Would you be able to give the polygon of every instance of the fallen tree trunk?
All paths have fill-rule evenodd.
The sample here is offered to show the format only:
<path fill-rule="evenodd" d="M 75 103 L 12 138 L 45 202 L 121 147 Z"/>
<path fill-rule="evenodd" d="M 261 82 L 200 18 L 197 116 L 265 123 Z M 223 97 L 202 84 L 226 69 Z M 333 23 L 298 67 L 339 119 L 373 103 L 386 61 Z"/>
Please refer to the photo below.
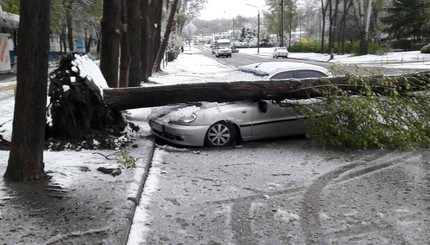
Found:
<path fill-rule="evenodd" d="M 344 90 L 352 94 L 362 94 L 367 87 L 359 81 L 367 81 L 371 86 L 373 91 L 383 94 L 395 90 L 401 93 L 408 91 L 420 91 L 426 89 L 430 84 L 430 72 L 410 74 L 400 76 L 386 77 L 381 76 L 362 78 L 339 77 L 316 79 L 266 81 L 244 82 L 218 82 L 195 84 L 183 84 L 175 85 L 132 88 L 106 89 L 103 90 L 104 100 L 108 107 L 115 110 L 122 110 L 146 107 L 160 106 L 178 103 L 203 101 L 216 102 L 224 102 L 246 100 L 254 100 L 267 99 L 272 100 L 295 99 L 304 99 L 318 97 L 322 96 L 322 90 L 331 86 L 335 86 Z"/>
<path fill-rule="evenodd" d="M 50 84 L 49 88 L 50 104 L 48 109 L 50 120 L 48 120 L 47 137 L 55 139 L 76 140 L 85 140 L 86 143 L 95 141 L 91 139 L 98 138 L 96 144 L 103 144 L 111 146 L 109 135 L 117 136 L 121 135 L 127 123 L 120 111 L 128 109 L 159 106 L 179 103 L 205 101 L 214 102 L 222 102 L 266 99 L 279 101 L 286 99 L 304 99 L 323 96 L 324 89 L 329 89 L 333 86 L 353 94 L 364 94 L 370 89 L 381 94 L 388 93 L 395 91 L 400 92 L 429 90 L 430 80 L 430 72 L 397 76 L 389 78 L 383 77 L 338 77 L 318 79 L 242 82 L 229 82 L 173 85 L 169 86 L 136 87 L 130 88 L 109 88 L 96 64 L 86 57 L 71 54 L 63 58 L 58 69 L 50 74 Z"/>

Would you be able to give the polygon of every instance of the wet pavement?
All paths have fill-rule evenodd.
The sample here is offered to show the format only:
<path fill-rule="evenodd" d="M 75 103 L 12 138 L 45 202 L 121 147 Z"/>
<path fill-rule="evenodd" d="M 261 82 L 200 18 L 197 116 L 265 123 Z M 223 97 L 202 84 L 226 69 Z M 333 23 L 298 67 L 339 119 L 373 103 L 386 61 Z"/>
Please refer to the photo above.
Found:
<path fill-rule="evenodd" d="M 156 148 L 152 165 L 135 218 L 131 237 L 135 244 L 266 244 L 270 245 L 297 244 L 429 244 L 430 238 L 430 152 L 427 148 L 412 151 L 321 149 L 312 145 L 307 139 L 286 139 L 270 142 L 249 142 L 241 147 L 219 149 L 201 148 L 197 149 L 160 146 Z"/>

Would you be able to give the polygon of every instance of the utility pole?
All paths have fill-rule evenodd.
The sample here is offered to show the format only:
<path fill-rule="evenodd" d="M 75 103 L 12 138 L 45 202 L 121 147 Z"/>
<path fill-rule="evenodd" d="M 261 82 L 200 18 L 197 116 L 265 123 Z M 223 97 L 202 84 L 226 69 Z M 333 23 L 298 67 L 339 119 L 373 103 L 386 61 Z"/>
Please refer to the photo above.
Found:
<path fill-rule="evenodd" d="M 258 12 L 257 17 L 257 26 L 258 24 L 257 31 L 257 52 L 259 55 L 260 43 L 260 7 L 254 5 L 248 4 L 246 4 L 246 5 L 257 8 Z"/>
<path fill-rule="evenodd" d="M 260 10 L 258 7 L 258 21 L 257 26 L 258 24 L 257 43 L 257 54 L 259 54 L 260 46 Z"/>
<path fill-rule="evenodd" d="M 284 47 L 284 0 L 281 0 L 280 6 L 281 10 L 280 13 L 281 16 L 280 20 L 281 18 L 280 38 L 281 39 L 280 42 L 280 47 Z"/>

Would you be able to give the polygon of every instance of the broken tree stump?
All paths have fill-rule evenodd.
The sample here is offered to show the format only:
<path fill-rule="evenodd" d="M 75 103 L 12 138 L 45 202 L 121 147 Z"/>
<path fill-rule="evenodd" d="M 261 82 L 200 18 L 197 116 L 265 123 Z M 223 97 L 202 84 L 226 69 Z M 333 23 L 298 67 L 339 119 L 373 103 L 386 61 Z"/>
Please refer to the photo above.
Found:
<path fill-rule="evenodd" d="M 50 74 L 50 81 L 48 94 L 50 98 L 49 110 L 48 114 L 52 120 L 48 124 L 47 137 L 58 138 L 77 139 L 88 138 L 105 133 L 112 134 L 119 134 L 124 128 L 126 124 L 120 112 L 110 108 L 105 104 L 103 97 L 103 88 L 107 88 L 106 83 L 97 65 L 87 57 L 74 54 L 70 54 L 62 58 L 58 68 Z"/>

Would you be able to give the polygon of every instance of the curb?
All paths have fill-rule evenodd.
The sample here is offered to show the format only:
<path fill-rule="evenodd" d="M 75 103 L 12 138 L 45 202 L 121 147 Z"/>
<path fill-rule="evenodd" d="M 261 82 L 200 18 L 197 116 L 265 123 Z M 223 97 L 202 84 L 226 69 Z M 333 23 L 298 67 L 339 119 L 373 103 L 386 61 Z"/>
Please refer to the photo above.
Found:
<path fill-rule="evenodd" d="M 16 83 L 12 83 L 10 84 L 4 85 L 0 85 L 0 91 L 11 89 L 16 89 Z"/>
<path fill-rule="evenodd" d="M 145 183 L 147 179 L 149 172 L 150 167 L 151 169 L 152 163 L 152 159 L 154 154 L 155 148 L 155 138 L 151 136 L 148 136 L 149 143 L 144 145 L 144 147 L 150 147 L 147 155 L 145 159 L 143 158 L 138 159 L 137 162 L 138 167 L 136 169 L 136 173 L 131 187 L 130 193 L 126 201 L 132 201 L 131 208 L 131 212 L 132 214 L 130 218 L 127 223 L 126 231 L 123 238 L 121 242 L 122 245 L 127 245 L 128 240 L 135 213 L 141 197 Z M 134 150 L 132 155 L 136 155 L 140 152 L 138 150 Z"/>

